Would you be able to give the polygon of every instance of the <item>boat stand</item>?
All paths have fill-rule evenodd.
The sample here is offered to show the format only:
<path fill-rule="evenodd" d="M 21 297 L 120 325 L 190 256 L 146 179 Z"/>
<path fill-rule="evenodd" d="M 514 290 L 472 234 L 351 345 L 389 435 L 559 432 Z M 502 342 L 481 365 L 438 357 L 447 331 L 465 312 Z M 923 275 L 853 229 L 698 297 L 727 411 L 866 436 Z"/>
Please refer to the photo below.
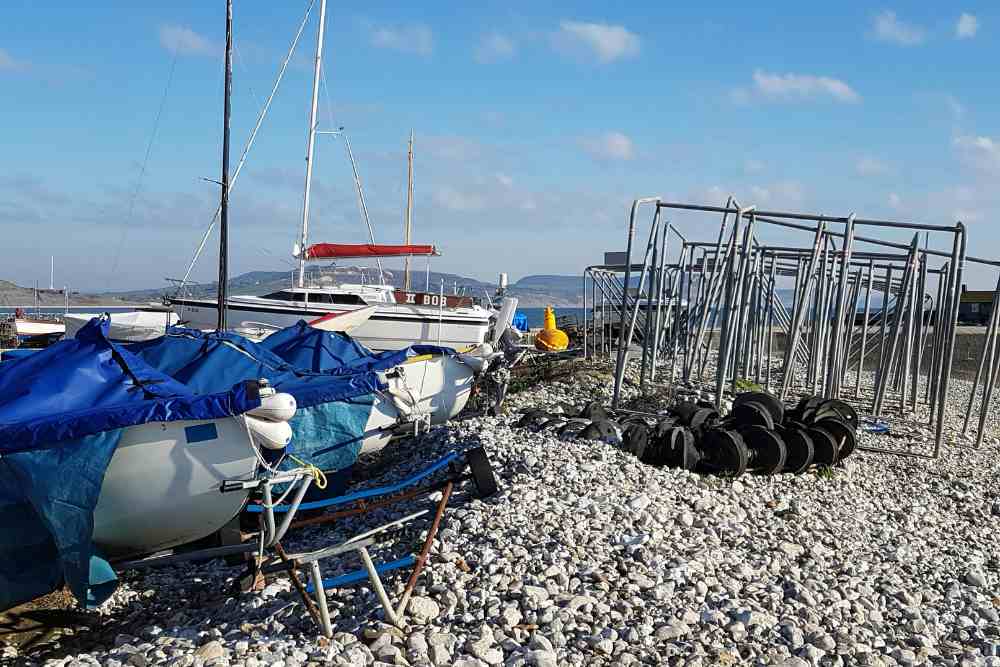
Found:
<path fill-rule="evenodd" d="M 497 484 L 484 450 L 480 447 L 461 453 L 453 451 L 419 472 L 397 483 L 322 500 L 303 503 L 302 499 L 312 482 L 312 477 L 301 471 L 294 471 L 259 480 L 231 480 L 223 483 L 220 492 L 260 489 L 263 502 L 249 505 L 245 511 L 260 514 L 261 530 L 249 542 L 177 553 L 172 552 L 116 563 L 117 570 L 163 567 L 188 561 L 248 555 L 253 560 L 248 573 L 251 583 L 271 574 L 287 572 L 309 613 L 326 637 L 332 637 L 333 631 L 326 599 L 326 589 L 342 587 L 367 580 L 378 598 L 388 622 L 402 628 L 405 610 L 420 575 L 426 565 L 430 551 L 455 485 L 466 480 L 472 481 L 480 498 L 496 493 Z M 443 495 L 436 505 L 433 522 L 419 554 L 384 563 L 374 563 L 369 550 L 388 533 L 430 513 L 428 509 L 419 511 L 350 538 L 342 543 L 303 553 L 286 554 L 280 542 L 289 528 L 330 522 L 350 516 L 359 516 L 383 507 L 440 490 Z M 320 563 L 324 559 L 357 553 L 363 568 L 333 578 L 323 579 Z M 412 566 L 413 570 L 397 605 L 392 604 L 381 578 L 384 573 Z M 279 505 L 273 503 L 273 487 L 278 484 L 299 484 L 290 503 Z M 345 508 L 317 517 L 293 521 L 299 510 L 327 509 L 334 507 Z M 452 473 L 442 481 L 430 484 L 426 482 L 432 475 L 448 468 Z M 304 585 L 297 575 L 300 569 L 308 571 L 308 584 Z M 270 550 L 276 557 L 264 558 Z M 276 515 L 283 515 L 279 523 Z"/>
<path fill-rule="evenodd" d="M 481 498 L 491 495 L 497 491 L 496 481 L 483 448 L 473 448 L 461 454 L 453 451 L 418 473 L 395 484 L 365 490 L 342 496 L 291 506 L 271 506 L 270 513 L 279 513 L 315 509 L 344 508 L 338 511 L 292 523 L 292 527 L 328 523 L 351 516 L 357 516 L 415 497 L 441 491 L 442 497 L 437 503 L 432 524 L 419 555 L 410 555 L 394 561 L 376 564 L 368 551 L 388 532 L 402 527 L 414 519 L 427 515 L 430 510 L 419 511 L 351 538 L 343 543 L 300 554 L 284 554 L 279 545 L 276 551 L 280 561 L 262 564 L 259 570 L 261 575 L 288 572 L 294 585 L 325 636 L 332 637 L 332 626 L 326 604 L 326 590 L 358 583 L 367 579 L 382 606 L 387 622 L 402 628 L 405 610 L 420 575 L 426 565 L 431 548 L 456 483 L 471 480 Z M 334 578 L 323 579 L 319 562 L 326 558 L 343 556 L 355 552 L 362 562 L 362 568 Z M 413 566 L 411 573 L 398 604 L 392 605 L 381 578 L 384 573 Z M 451 475 L 441 482 L 434 484 L 421 484 L 436 473 L 451 467 Z M 298 569 L 308 569 L 309 584 L 304 586 L 298 578 Z M 264 513 L 268 508 L 251 505 L 246 511 Z M 464 458 L 465 465 L 459 465 L 460 458 Z"/>

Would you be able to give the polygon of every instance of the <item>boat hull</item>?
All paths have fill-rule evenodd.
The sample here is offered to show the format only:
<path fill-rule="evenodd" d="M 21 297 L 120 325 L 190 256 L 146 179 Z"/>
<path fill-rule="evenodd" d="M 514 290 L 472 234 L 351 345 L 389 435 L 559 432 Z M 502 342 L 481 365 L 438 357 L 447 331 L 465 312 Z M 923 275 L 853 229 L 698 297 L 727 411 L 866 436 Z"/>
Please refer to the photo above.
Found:
<path fill-rule="evenodd" d="M 461 348 L 482 343 L 486 338 L 489 328 L 489 315 L 486 310 L 478 313 L 464 313 L 402 304 L 378 304 L 370 318 L 351 330 L 350 336 L 370 349 L 377 351 L 402 349 L 416 343 L 439 344 L 446 347 Z M 366 307 L 360 306 L 353 308 L 349 306 L 325 307 L 321 304 L 300 305 L 287 304 L 273 306 L 249 300 L 245 303 L 237 298 L 229 301 L 227 308 L 227 320 L 234 326 L 240 326 L 241 322 L 260 323 L 282 328 L 293 325 L 302 319 L 311 320 L 336 312 L 344 312 Z M 212 301 L 191 299 L 175 299 L 172 304 L 181 322 L 190 327 L 207 329 L 216 326 L 218 306 Z"/>
<path fill-rule="evenodd" d="M 258 461 L 249 443 L 247 431 L 239 418 L 208 421 L 181 421 L 166 423 L 149 423 L 124 429 L 118 446 L 107 469 L 98 502 L 94 512 L 94 542 L 104 555 L 119 557 L 146 554 L 175 547 L 207 536 L 219 530 L 241 510 L 247 499 L 247 491 L 220 493 L 220 484 L 226 479 L 252 479 Z"/>
<path fill-rule="evenodd" d="M 117 342 L 136 342 L 149 340 L 164 335 L 167 327 L 176 324 L 178 320 L 176 313 L 168 311 L 157 312 L 151 311 L 131 311 L 133 312 L 110 313 L 109 340 Z M 66 337 L 73 337 L 79 329 L 86 325 L 92 318 L 102 316 L 102 313 L 69 313 L 64 316 Z"/>

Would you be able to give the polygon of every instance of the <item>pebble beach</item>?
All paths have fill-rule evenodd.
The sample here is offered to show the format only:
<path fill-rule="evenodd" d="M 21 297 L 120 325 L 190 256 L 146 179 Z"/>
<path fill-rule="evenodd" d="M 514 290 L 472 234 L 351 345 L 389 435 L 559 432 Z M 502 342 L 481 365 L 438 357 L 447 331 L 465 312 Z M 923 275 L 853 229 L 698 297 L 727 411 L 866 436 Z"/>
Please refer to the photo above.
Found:
<path fill-rule="evenodd" d="M 503 416 L 470 416 L 393 446 L 367 464 L 365 484 L 380 485 L 406 476 L 451 449 L 484 446 L 501 486 L 496 495 L 480 500 L 464 484 L 453 497 L 401 629 L 384 623 L 376 596 L 365 586 L 327 591 L 335 636 L 322 638 L 288 578 L 270 579 L 261 592 L 229 596 L 237 570 L 213 561 L 126 575 L 118 593 L 98 610 L 77 615 L 76 626 L 87 628 L 38 644 L 0 645 L 0 661 L 16 665 L 138 667 L 315 667 L 327 665 L 713 665 L 1000 665 L 1000 558 L 995 534 L 1000 515 L 995 436 L 991 430 L 980 449 L 959 432 L 971 383 L 953 379 L 943 450 L 936 460 L 859 451 L 837 467 L 795 475 L 716 477 L 645 465 L 612 442 L 560 438 L 552 432 L 515 427 L 522 411 L 533 408 L 564 412 L 593 400 L 610 402 L 611 377 L 607 366 L 577 364 L 557 378 L 529 383 L 508 398 Z M 283 545 L 289 553 L 318 547 L 429 506 L 426 498 L 327 526 L 306 527 L 289 535 Z M 859 432 L 860 445 L 930 452 L 934 434 L 909 424 L 886 436 Z M 418 549 L 429 525 L 419 521 L 394 534 L 373 555 L 384 561 Z M 406 582 L 406 573 L 386 576 L 389 597 L 397 600 Z M 328 576 L 355 569 L 358 563 L 329 560 L 323 566 Z M 626 384 L 626 398 L 636 399 L 636 387 Z"/>

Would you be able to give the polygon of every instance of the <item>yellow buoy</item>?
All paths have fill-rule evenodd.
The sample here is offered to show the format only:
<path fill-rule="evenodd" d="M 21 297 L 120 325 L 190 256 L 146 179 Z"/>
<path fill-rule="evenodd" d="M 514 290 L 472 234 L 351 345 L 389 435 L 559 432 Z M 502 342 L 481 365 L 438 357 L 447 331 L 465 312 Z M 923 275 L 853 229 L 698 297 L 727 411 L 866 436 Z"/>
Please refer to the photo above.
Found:
<path fill-rule="evenodd" d="M 541 351 L 561 351 L 567 349 L 569 341 L 566 333 L 556 328 L 556 323 L 554 310 L 550 307 L 546 307 L 544 316 L 543 329 L 535 335 L 535 348 Z"/>

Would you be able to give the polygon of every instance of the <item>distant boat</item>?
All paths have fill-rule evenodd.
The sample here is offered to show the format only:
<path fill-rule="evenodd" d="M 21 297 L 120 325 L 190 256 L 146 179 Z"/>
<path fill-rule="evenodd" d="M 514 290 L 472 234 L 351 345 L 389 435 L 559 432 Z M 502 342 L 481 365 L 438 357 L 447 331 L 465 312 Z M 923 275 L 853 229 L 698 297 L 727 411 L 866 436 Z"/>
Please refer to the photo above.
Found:
<path fill-rule="evenodd" d="M 179 318 L 173 311 L 165 311 L 139 310 L 138 311 L 120 312 L 106 314 L 110 321 L 109 339 L 116 342 L 135 342 L 149 340 L 165 334 L 167 327 L 177 324 Z M 72 337 L 92 319 L 96 317 L 102 317 L 103 313 L 68 313 L 64 316 L 65 326 L 65 337 Z"/>
<path fill-rule="evenodd" d="M 21 309 L 17 309 L 14 320 L 16 340 L 19 347 L 45 347 L 54 342 L 65 334 L 65 324 L 54 317 L 28 316 Z"/>

